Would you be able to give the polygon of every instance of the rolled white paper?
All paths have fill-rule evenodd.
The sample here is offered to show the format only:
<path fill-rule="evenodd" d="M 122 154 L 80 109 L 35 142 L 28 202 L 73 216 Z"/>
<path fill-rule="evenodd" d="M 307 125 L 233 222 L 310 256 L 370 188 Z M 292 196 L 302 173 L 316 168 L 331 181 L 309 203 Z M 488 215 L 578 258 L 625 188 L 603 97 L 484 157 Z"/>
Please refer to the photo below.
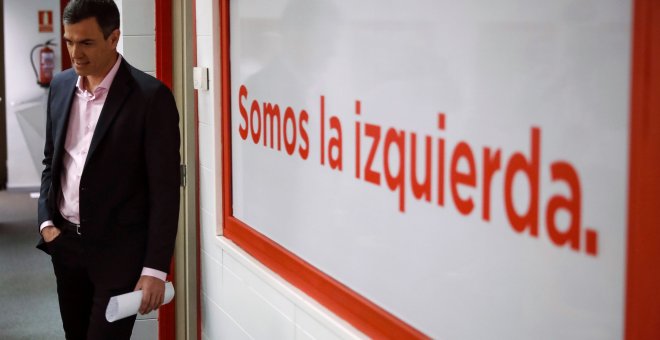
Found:
<path fill-rule="evenodd" d="M 112 297 L 109 302 L 106 311 L 106 318 L 110 323 L 138 313 L 142 298 L 142 291 L 140 290 Z M 165 291 L 163 305 L 167 304 L 173 299 L 175 292 L 171 282 L 167 282 L 165 286 Z"/>

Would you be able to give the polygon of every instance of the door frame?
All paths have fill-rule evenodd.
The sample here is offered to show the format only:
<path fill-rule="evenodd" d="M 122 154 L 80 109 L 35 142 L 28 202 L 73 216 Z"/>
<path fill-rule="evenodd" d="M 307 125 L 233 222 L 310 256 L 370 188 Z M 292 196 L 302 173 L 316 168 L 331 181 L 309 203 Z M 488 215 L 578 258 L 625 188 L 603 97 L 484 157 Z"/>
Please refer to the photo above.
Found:
<path fill-rule="evenodd" d="M 199 330 L 198 303 L 199 286 L 198 273 L 198 251 L 199 229 L 197 165 L 196 98 L 193 90 L 192 69 L 194 62 L 194 31 L 193 0 L 155 0 L 156 46 L 156 61 L 157 77 L 172 89 L 180 115 L 182 175 L 182 192 L 179 219 L 179 226 L 172 269 L 169 277 L 174 283 L 176 291 L 176 303 L 172 306 L 162 309 L 159 315 L 159 339 L 197 339 L 202 335 Z"/>

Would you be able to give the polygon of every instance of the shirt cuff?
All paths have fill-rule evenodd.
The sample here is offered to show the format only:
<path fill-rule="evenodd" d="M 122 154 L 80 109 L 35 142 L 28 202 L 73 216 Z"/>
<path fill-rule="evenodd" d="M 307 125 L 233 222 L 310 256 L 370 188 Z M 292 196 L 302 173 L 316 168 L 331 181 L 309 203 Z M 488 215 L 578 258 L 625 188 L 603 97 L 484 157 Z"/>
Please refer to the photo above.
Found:
<path fill-rule="evenodd" d="M 163 281 L 166 281 L 167 273 L 154 269 L 146 267 L 144 267 L 141 274 L 143 276 L 149 276 L 157 278 Z"/>
<path fill-rule="evenodd" d="M 40 233 L 46 227 L 51 226 L 55 226 L 52 220 L 45 220 L 40 226 L 40 230 L 39 228 Z"/>

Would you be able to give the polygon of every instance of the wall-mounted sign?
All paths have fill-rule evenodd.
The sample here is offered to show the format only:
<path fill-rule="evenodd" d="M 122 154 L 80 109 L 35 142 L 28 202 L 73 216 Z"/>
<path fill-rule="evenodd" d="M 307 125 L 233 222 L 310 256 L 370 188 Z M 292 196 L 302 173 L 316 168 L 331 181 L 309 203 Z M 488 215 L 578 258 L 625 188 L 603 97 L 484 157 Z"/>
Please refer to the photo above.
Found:
<path fill-rule="evenodd" d="M 631 1 L 607 0 L 596 2 L 557 1 L 475 0 L 452 2 L 422 0 L 345 2 L 339 0 L 238 1 L 230 7 L 232 194 L 232 215 L 364 297 L 431 337 L 451 339 L 618 338 L 623 334 L 625 281 L 628 160 Z"/>
<path fill-rule="evenodd" d="M 46 33 L 54 32 L 53 31 L 53 14 L 52 10 L 41 10 L 39 11 L 38 12 L 38 24 L 39 22 L 38 28 L 39 32 Z"/>

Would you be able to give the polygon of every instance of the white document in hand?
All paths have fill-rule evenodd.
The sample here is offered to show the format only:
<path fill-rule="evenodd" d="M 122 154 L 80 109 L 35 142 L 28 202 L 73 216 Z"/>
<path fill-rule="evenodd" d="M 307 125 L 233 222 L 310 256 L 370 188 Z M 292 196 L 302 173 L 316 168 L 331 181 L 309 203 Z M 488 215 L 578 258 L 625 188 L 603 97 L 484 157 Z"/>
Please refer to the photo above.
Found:
<path fill-rule="evenodd" d="M 137 314 L 142 300 L 142 291 L 135 291 L 132 292 L 112 297 L 109 302 L 106 311 L 106 319 L 110 322 L 125 318 L 129 316 Z M 167 304 L 173 299 L 175 292 L 171 282 L 167 282 L 165 286 L 165 291 L 163 305 Z"/>

